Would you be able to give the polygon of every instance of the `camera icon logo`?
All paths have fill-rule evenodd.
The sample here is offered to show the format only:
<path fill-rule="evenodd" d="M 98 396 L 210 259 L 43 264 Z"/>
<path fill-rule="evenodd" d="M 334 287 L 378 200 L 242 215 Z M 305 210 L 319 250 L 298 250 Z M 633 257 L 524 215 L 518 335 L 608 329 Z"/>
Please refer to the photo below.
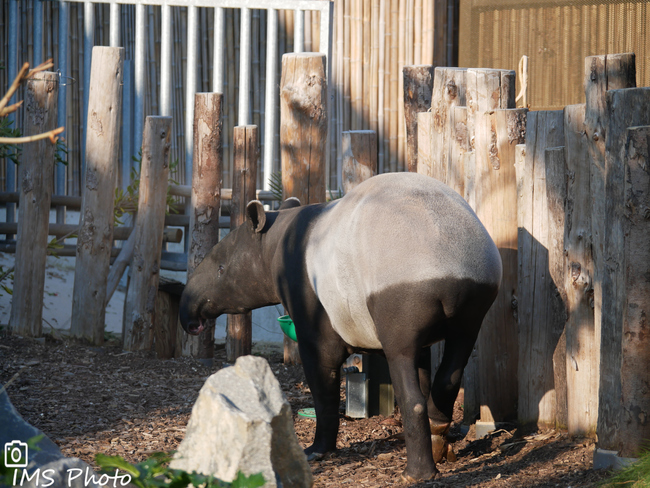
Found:
<path fill-rule="evenodd" d="M 5 465 L 8 468 L 26 468 L 28 464 L 28 448 L 27 444 L 18 440 L 14 440 L 6 443 L 4 447 Z"/>

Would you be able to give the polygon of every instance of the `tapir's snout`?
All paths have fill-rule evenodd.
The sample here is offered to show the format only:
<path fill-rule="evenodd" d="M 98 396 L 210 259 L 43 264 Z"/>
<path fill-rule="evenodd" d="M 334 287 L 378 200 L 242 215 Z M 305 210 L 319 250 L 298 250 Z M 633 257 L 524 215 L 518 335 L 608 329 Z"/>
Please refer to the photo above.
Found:
<path fill-rule="evenodd" d="M 195 298 L 192 290 L 186 286 L 186 287 L 181 296 L 179 311 L 179 318 L 182 326 L 186 333 L 193 335 L 197 335 L 205 329 L 204 319 L 202 318 L 198 308 L 199 301 Z"/>

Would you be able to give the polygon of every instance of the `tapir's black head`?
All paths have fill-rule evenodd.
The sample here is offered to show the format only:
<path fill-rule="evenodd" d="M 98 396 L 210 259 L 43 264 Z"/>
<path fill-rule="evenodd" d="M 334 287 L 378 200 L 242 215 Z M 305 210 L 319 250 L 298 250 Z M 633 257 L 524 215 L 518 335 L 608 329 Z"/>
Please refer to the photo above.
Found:
<path fill-rule="evenodd" d="M 264 237 L 273 220 L 275 213 L 271 212 L 268 219 L 260 201 L 253 201 L 248 204 L 246 211 L 246 222 L 231 232 L 220 242 L 212 248 L 192 274 L 182 294 L 179 313 L 182 327 L 188 334 L 197 335 L 205 328 L 205 320 L 215 318 L 225 313 L 235 314 L 247 312 L 255 308 L 279 302 L 272 283 L 268 264 L 264 262 Z"/>

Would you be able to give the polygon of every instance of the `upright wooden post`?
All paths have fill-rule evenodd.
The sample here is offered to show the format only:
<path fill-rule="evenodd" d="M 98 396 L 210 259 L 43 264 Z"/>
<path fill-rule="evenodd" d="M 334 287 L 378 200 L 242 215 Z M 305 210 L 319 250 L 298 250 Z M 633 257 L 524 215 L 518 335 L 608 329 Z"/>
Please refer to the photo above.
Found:
<path fill-rule="evenodd" d="M 592 282 L 594 274 L 592 254 L 592 197 L 590 187 L 590 161 L 587 149 L 588 142 L 584 127 L 585 119 L 585 104 L 568 106 L 564 108 L 565 155 L 567 178 L 567 193 L 565 209 L 565 291 L 567 296 L 566 353 L 568 428 L 569 434 L 577 436 L 595 435 L 598 417 L 598 394 L 600 351 L 600 334 L 595 331 Z"/>
<path fill-rule="evenodd" d="M 465 370 L 465 420 L 471 423 L 480 412 L 481 420 L 489 423 L 516 416 L 515 407 L 517 399 L 517 380 L 518 346 L 516 326 L 517 244 L 516 188 L 514 166 L 515 144 L 525 136 L 525 111 L 511 111 L 497 116 L 498 109 L 515 108 L 514 72 L 504 70 L 468 69 L 466 75 L 467 130 L 470 142 L 469 150 L 474 152 L 473 167 L 466 168 L 466 184 L 470 187 L 465 196 L 494 239 L 502 255 L 504 273 L 498 297 L 486 317 L 473 354 Z M 499 131 L 493 124 L 496 117 L 499 122 Z M 498 215 L 503 218 L 490 223 Z M 498 361 L 495 368 L 495 357 Z"/>
<path fill-rule="evenodd" d="M 503 265 L 503 274 L 499 294 L 485 319 L 477 342 L 479 366 L 478 373 L 479 384 L 480 416 L 482 422 L 491 423 L 515 418 L 517 397 L 518 331 L 516 312 L 517 296 L 517 197 L 515 173 L 515 145 L 525 142 L 526 109 L 498 110 L 481 114 L 483 119 L 476 122 L 477 133 L 476 146 L 476 212 L 499 249 Z M 484 138 L 478 138 L 478 134 L 482 134 Z M 479 159 L 483 160 L 483 165 L 479 164 Z M 483 130 L 478 129 L 483 124 Z"/>
<path fill-rule="evenodd" d="M 159 276 L 167 193 L 171 139 L 172 117 L 148 116 L 145 121 L 143 136 L 143 144 L 138 203 L 138 210 L 134 232 L 136 233 L 129 286 L 124 306 L 123 336 L 124 342 L 123 348 L 127 351 L 150 350 L 152 345 L 156 297 L 158 290 Z"/>
<path fill-rule="evenodd" d="M 326 166 L 327 120 L 327 91 L 326 60 L 324 54 L 314 53 L 293 53 L 284 55 L 282 61 L 281 96 L 281 127 L 280 136 L 283 194 L 283 198 L 296 197 L 304 204 L 324 202 L 326 198 L 325 171 Z M 285 362 L 298 362 L 299 358 L 296 344 L 285 337 Z"/>
<path fill-rule="evenodd" d="M 343 167 L 343 192 L 347 193 L 360 183 L 377 174 L 377 136 L 375 131 L 369 130 L 364 131 L 347 131 L 342 133 Z"/>
<path fill-rule="evenodd" d="M 404 108 L 406 124 L 407 144 L 407 170 L 411 172 L 417 172 L 418 140 L 418 113 L 427 112 L 431 107 L 431 100 L 434 81 L 434 66 L 430 65 L 412 65 L 403 67 L 404 87 Z"/>
<path fill-rule="evenodd" d="M 590 162 L 590 189 L 592 201 L 591 227 L 593 268 L 593 292 L 594 326 L 597 336 L 601 337 L 602 303 L 602 283 L 605 264 L 604 249 L 606 222 L 604 218 L 606 201 L 605 180 L 606 175 L 605 162 L 606 131 L 609 115 L 606 110 L 606 94 L 608 90 L 631 87 L 636 84 L 634 55 L 626 54 L 592 56 L 585 58 L 584 70 L 585 74 L 584 81 L 586 101 L 584 129 L 586 134 L 587 146 Z M 600 359 L 594 366 L 600 377 Z"/>
<path fill-rule="evenodd" d="M 556 399 L 553 357 L 565 324 L 564 306 L 560 292 L 564 287 L 564 280 L 554 271 L 559 263 L 561 275 L 564 266 L 563 247 L 564 225 L 564 197 L 565 191 L 563 150 L 560 161 L 557 156 L 548 161 L 546 151 L 550 148 L 564 146 L 563 111 L 539 111 L 528 113 L 526 132 L 526 156 L 522 166 L 517 166 L 518 212 L 518 284 L 517 291 L 519 330 L 519 387 L 518 420 L 523 423 L 535 423 L 541 428 L 556 427 Z M 554 200 L 561 195 L 561 217 L 551 214 L 550 195 Z M 557 186 L 551 186 L 546 174 L 556 170 L 563 176 L 561 181 L 553 181 Z M 561 168 L 546 167 L 548 162 L 561 165 Z"/>
<path fill-rule="evenodd" d="M 643 440 L 650 436 L 650 429 L 645 419 L 650 413 L 650 395 L 646 386 L 650 380 L 648 365 L 650 346 L 646 332 L 649 307 L 648 264 L 648 203 L 648 128 L 636 127 L 650 125 L 650 87 L 622 90 L 609 90 L 606 95 L 607 124 L 606 133 L 605 183 L 606 199 L 605 213 L 601 218 L 606 222 L 601 271 L 602 277 L 601 361 L 598 430 L 598 449 L 617 451 L 621 457 L 633 457 L 641 449 Z"/>
<path fill-rule="evenodd" d="M 233 140 L 234 148 L 232 201 L 231 199 L 230 225 L 231 231 L 245 222 L 247 203 L 256 198 L 256 181 L 259 155 L 258 130 L 256 125 L 235 127 Z M 251 312 L 245 314 L 228 315 L 226 346 L 226 360 L 230 363 L 234 363 L 238 357 L 251 354 L 252 344 L 252 315 Z"/>
<path fill-rule="evenodd" d="M 42 333 L 42 314 L 50 204 L 53 185 L 54 151 L 55 146 L 48 139 L 24 144 L 22 162 L 18 167 L 19 197 L 18 222 L 12 306 L 9 324 L 12 332 L 23 336 L 40 337 Z M 52 72 L 35 73 L 27 82 L 25 96 L 25 137 L 56 129 L 58 92 L 58 76 Z"/>
<path fill-rule="evenodd" d="M 466 69 L 452 68 L 436 68 L 432 95 L 431 110 L 432 123 L 431 138 L 431 163 L 434 168 L 431 172 L 434 176 L 447 184 L 452 180 L 458 181 L 458 175 L 453 175 L 459 165 L 451 160 L 452 141 L 455 130 L 451 122 L 453 109 L 456 106 L 464 106 L 466 102 Z"/>
<path fill-rule="evenodd" d="M 219 93 L 196 93 L 195 98 L 194 121 L 194 142 L 190 223 L 188 235 L 189 241 L 187 280 L 213 246 L 217 244 L 219 239 L 219 221 L 222 181 L 223 153 L 222 137 L 223 123 L 222 113 L 223 107 L 223 95 Z M 205 359 L 212 360 L 214 351 L 214 321 L 209 321 L 208 327 L 198 337 L 185 334 L 179 326 L 179 334 L 183 334 L 178 342 L 182 344 L 182 354 L 186 356 L 195 356 Z"/>
<path fill-rule="evenodd" d="M 88 128 L 86 136 L 86 167 L 83 179 L 81 220 L 77 243 L 71 324 L 71 334 L 76 337 L 82 337 L 96 344 L 103 344 L 104 336 L 106 287 L 113 237 L 114 217 L 113 213 L 116 178 L 116 166 L 119 159 L 121 114 L 122 110 L 122 85 L 124 48 L 93 47 L 88 112 Z"/>

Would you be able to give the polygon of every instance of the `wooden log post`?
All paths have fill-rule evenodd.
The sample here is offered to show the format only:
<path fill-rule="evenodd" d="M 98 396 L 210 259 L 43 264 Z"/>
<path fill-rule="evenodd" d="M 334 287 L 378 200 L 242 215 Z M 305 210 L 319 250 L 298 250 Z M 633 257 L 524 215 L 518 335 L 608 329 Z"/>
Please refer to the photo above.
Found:
<path fill-rule="evenodd" d="M 77 243 L 71 324 L 71 335 L 87 339 L 95 344 L 102 345 L 104 340 L 105 302 L 107 281 L 113 237 L 114 217 L 113 213 L 117 168 L 119 158 L 122 103 L 122 85 L 124 48 L 93 47 L 88 112 L 88 128 L 86 136 L 86 166 L 83 178 L 81 220 Z"/>
<path fill-rule="evenodd" d="M 452 68 L 436 68 L 435 73 L 430 114 L 432 118 L 431 143 L 431 150 L 432 156 L 431 160 L 432 168 L 431 173 L 434 177 L 447 184 L 452 180 L 458 181 L 458 175 L 451 175 L 460 168 L 456 161 L 451 161 L 451 151 L 454 128 L 451 122 L 453 107 L 466 105 L 466 69 Z"/>
<path fill-rule="evenodd" d="M 125 351 L 149 350 L 153 344 L 156 296 L 158 292 L 158 288 L 168 181 L 172 118 L 163 116 L 147 116 L 144 128 L 137 217 L 134 231 L 135 235 L 134 250 L 131 266 L 130 280 L 124 306 L 123 337 L 124 342 L 123 347 Z"/>
<path fill-rule="evenodd" d="M 343 161 L 342 159 L 343 189 L 344 193 L 347 193 L 360 183 L 377 174 L 377 136 L 375 131 L 369 130 L 363 130 L 359 131 L 345 131 L 342 135 L 342 139 Z"/>
<path fill-rule="evenodd" d="M 609 90 L 606 95 L 607 126 L 606 131 L 605 185 L 606 199 L 605 213 L 601 218 L 606 221 L 602 273 L 601 359 L 598 428 L 598 448 L 617 452 L 622 457 L 633 457 L 639 452 L 645 439 L 650 438 L 650 428 L 645 420 L 650 414 L 650 395 L 646 386 L 650 380 L 648 365 L 650 346 L 646 332 L 650 293 L 648 282 L 649 217 L 648 202 L 648 127 L 636 127 L 650 125 L 650 87 L 621 90 Z"/>
<path fill-rule="evenodd" d="M 516 145 L 525 142 L 527 109 L 484 111 L 482 121 L 476 121 L 477 132 L 485 138 L 476 140 L 477 163 L 476 168 L 476 212 L 499 249 L 503 265 L 503 275 L 498 296 L 485 319 L 477 342 L 479 367 L 478 371 L 480 410 L 481 421 L 488 424 L 516 418 L 517 389 L 518 340 L 517 309 L 517 195 L 514 163 Z M 479 125 L 485 125 L 484 130 L 478 130 Z M 479 164 L 479 153 L 484 164 Z"/>
<path fill-rule="evenodd" d="M 604 247 L 606 227 L 610 224 L 605 221 L 605 211 L 606 199 L 605 182 L 606 172 L 605 159 L 608 119 L 609 115 L 606 109 L 606 95 L 608 90 L 632 87 L 636 85 L 634 54 L 613 54 L 586 57 L 584 67 L 584 83 L 586 100 L 584 128 L 590 165 L 589 174 L 590 178 L 591 210 L 590 228 L 591 242 L 591 256 L 593 264 L 592 284 L 595 340 L 593 346 L 599 346 L 602 342 L 602 307 L 603 299 L 602 284 L 605 265 Z M 601 361 L 598 351 L 590 357 L 595 362 L 585 368 L 589 368 L 598 376 L 600 385 L 601 369 Z M 590 405 L 598 405 L 599 398 L 589 398 Z M 611 420 L 604 417 L 602 422 L 598 420 L 599 425 L 607 423 Z M 593 393 L 599 395 L 600 387 Z"/>
<path fill-rule="evenodd" d="M 54 152 L 55 146 L 48 139 L 24 144 L 22 162 L 18 167 L 19 196 L 18 221 L 13 294 L 9 326 L 13 333 L 29 337 L 40 337 L 42 333 L 42 313 L 48 238 L 48 227 L 51 196 L 53 185 Z M 56 73 L 50 72 L 35 73 L 27 82 L 25 93 L 25 112 L 24 136 L 36 135 L 56 128 L 58 93 L 58 78 Z"/>
<path fill-rule="evenodd" d="M 519 326 L 518 407 L 518 420 L 524 424 L 535 424 L 541 428 L 552 428 L 556 426 L 557 398 L 555 388 L 555 374 L 553 358 L 566 321 L 563 301 L 559 290 L 564 290 L 564 279 L 560 279 L 564 264 L 563 252 L 565 183 L 563 177 L 556 187 L 551 186 L 547 178 L 547 173 L 557 170 L 564 176 L 564 160 L 555 154 L 550 162 L 563 166 L 559 168 L 547 167 L 547 149 L 564 145 L 563 111 L 539 111 L 529 113 L 527 118 L 525 159 L 522 166 L 517 166 L 518 214 L 518 279 L 517 292 Z M 549 198 L 561 197 L 562 217 L 551 213 Z M 561 231 L 562 239 L 557 238 Z"/>
<path fill-rule="evenodd" d="M 407 145 L 406 155 L 407 159 L 406 169 L 411 172 L 417 172 L 418 142 L 418 113 L 427 112 L 431 107 L 431 100 L 434 81 L 434 66 L 430 65 L 412 65 L 403 67 L 404 87 L 404 109 L 406 125 Z"/>
<path fill-rule="evenodd" d="M 490 423 L 516 416 L 515 407 L 517 399 L 517 382 L 518 346 L 516 326 L 517 244 L 516 185 L 514 167 L 515 144 L 525 135 L 525 113 L 521 110 L 498 115 L 499 124 L 506 123 L 510 128 L 503 133 L 494 131 L 493 121 L 496 116 L 496 109 L 515 108 L 514 71 L 483 69 L 468 69 L 466 75 L 467 130 L 470 143 L 469 150 L 475 155 L 470 159 L 474 166 L 466 167 L 466 198 L 488 230 L 501 251 L 504 273 L 498 297 L 486 317 L 473 354 L 465 370 L 464 421 L 471 424 L 478 414 L 484 422 Z M 490 209 L 502 214 L 502 220 L 494 222 L 494 227 L 488 222 L 497 216 Z M 494 154 L 500 162 L 498 170 L 494 169 L 496 162 Z M 499 133 L 499 145 L 492 137 Z"/>
<path fill-rule="evenodd" d="M 592 281 L 594 273 L 592 253 L 592 198 L 590 188 L 590 161 L 587 149 L 588 142 L 584 127 L 585 119 L 585 104 L 568 106 L 564 108 L 565 155 L 567 178 L 567 193 L 565 209 L 565 291 L 567 296 L 566 349 L 567 393 L 567 426 L 570 436 L 595 436 L 598 417 L 598 394 L 600 351 L 600 334 L 595 330 Z"/>
<path fill-rule="evenodd" d="M 246 207 L 248 203 L 256 198 L 256 182 L 259 156 L 258 127 L 253 125 L 235 127 L 233 140 L 234 148 L 233 173 L 233 187 L 230 216 L 230 229 L 234 229 L 245 222 L 246 216 Z M 230 363 L 234 363 L 238 357 L 251 354 L 252 346 L 252 312 L 246 314 L 228 315 L 226 346 L 226 360 Z"/>
<path fill-rule="evenodd" d="M 223 95 L 219 93 L 196 93 L 195 97 L 194 126 L 194 151 L 192 179 L 190 223 L 188 234 L 190 241 L 188 253 L 187 278 L 189 280 L 193 272 L 213 246 L 219 242 L 219 219 L 221 198 L 223 158 Z M 213 320 L 208 322 L 207 327 L 199 336 L 189 336 L 178 326 L 178 333 L 181 337 L 177 341 L 180 345 L 184 356 L 194 356 L 211 361 L 214 353 L 214 330 L 215 324 Z"/>
<path fill-rule="evenodd" d="M 467 124 L 467 118 L 468 110 L 466 106 L 452 106 L 451 111 L 450 124 L 452 136 L 450 142 L 450 169 L 447 184 L 462 196 L 467 199 L 466 192 L 472 188 L 473 180 L 470 176 L 474 169 L 474 154 L 470 149 L 470 139 Z"/>
<path fill-rule="evenodd" d="M 325 55 L 317 53 L 293 53 L 284 55 L 282 61 L 282 74 L 280 91 L 281 105 L 281 123 L 280 138 L 283 192 L 283 198 L 296 197 L 304 204 L 324 202 L 326 198 L 326 188 L 325 181 L 327 130 L 328 126 L 326 60 Z M 285 337 L 285 362 L 295 363 L 300 361 L 296 344 Z"/>

